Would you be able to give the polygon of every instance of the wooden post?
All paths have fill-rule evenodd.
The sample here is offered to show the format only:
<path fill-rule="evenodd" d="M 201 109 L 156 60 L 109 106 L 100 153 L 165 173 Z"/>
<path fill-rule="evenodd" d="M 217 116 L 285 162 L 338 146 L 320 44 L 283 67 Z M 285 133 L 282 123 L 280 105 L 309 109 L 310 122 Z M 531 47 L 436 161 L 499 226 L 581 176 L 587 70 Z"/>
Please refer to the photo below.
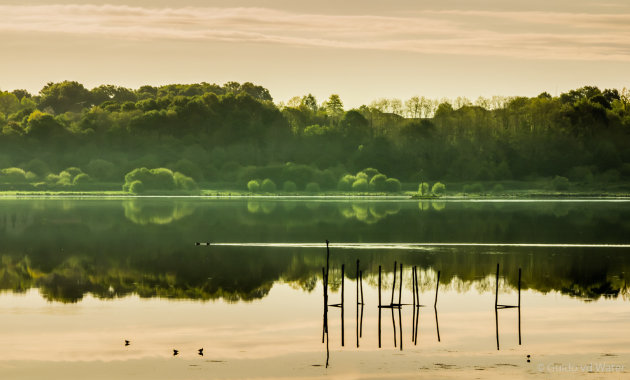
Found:
<path fill-rule="evenodd" d="M 436 285 L 436 291 L 434 304 L 434 308 L 436 307 L 438 299 L 438 295 L 439 285 L 440 276 L 441 272 L 439 271 L 438 270 Z"/>
<path fill-rule="evenodd" d="M 328 302 L 326 299 L 326 268 L 322 267 L 322 282 L 324 290 L 324 319 L 322 329 L 322 343 L 324 343 L 324 336 L 326 333 L 326 311 L 328 308 Z"/>
<path fill-rule="evenodd" d="M 362 305 L 366 304 L 364 302 L 363 290 L 362 283 L 362 271 L 359 272 L 360 286 L 361 302 L 361 306 Z"/>
<path fill-rule="evenodd" d="M 394 347 L 397 347 L 396 336 L 396 328 L 394 312 L 394 308 L 392 306 L 391 311 L 393 326 L 393 331 Z"/>
<path fill-rule="evenodd" d="M 395 260 L 393 274 L 394 275 L 393 282 L 391 298 L 390 306 L 393 305 L 394 301 L 394 296 L 396 281 L 396 275 L 397 263 Z"/>
<path fill-rule="evenodd" d="M 438 317 L 437 308 L 434 307 L 436 322 L 436 326 L 438 342 L 442 341 L 440 339 L 439 324 Z"/>
<path fill-rule="evenodd" d="M 520 310 L 521 302 L 521 268 L 519 268 L 518 285 L 518 307 Z"/>
<path fill-rule="evenodd" d="M 495 308 L 495 318 L 496 332 L 496 336 L 497 350 L 499 350 L 499 336 L 498 319 L 498 310 L 499 309 Z"/>
<path fill-rule="evenodd" d="M 403 348 L 403 337 L 402 318 L 402 307 L 398 309 L 399 313 L 399 322 L 400 340 L 400 349 L 402 352 Z"/>
<path fill-rule="evenodd" d="M 381 348 L 381 314 L 382 310 L 381 305 L 381 274 L 382 270 L 381 265 L 379 265 L 378 272 L 378 316 L 378 347 Z"/>
<path fill-rule="evenodd" d="M 521 345 L 521 268 L 519 268 L 518 287 L 518 320 L 519 340 L 519 345 Z"/>
<path fill-rule="evenodd" d="M 379 264 L 378 273 L 378 302 L 379 310 L 381 307 L 381 273 L 382 269 L 380 265 Z"/>
<path fill-rule="evenodd" d="M 404 264 L 400 263 L 400 278 L 399 291 L 399 295 L 398 304 L 400 308 L 402 305 L 402 296 L 403 278 L 403 265 Z"/>
<path fill-rule="evenodd" d="M 419 292 L 419 279 L 417 273 L 417 267 L 415 267 L 414 270 L 414 275 L 416 280 L 415 285 L 415 291 L 417 304 L 418 306 L 416 307 L 420 307 Z"/>
<path fill-rule="evenodd" d="M 357 260 L 356 263 L 356 300 L 357 306 L 359 303 L 359 260 Z"/>
<path fill-rule="evenodd" d="M 495 310 L 498 306 L 498 298 L 499 274 L 499 263 L 497 263 L 496 275 L 495 288 Z"/>
<path fill-rule="evenodd" d="M 416 310 L 417 310 L 416 305 L 415 283 L 416 280 L 415 275 L 415 266 L 413 266 L 412 269 L 412 341 L 414 341 L 415 337 L 415 330 Z"/>
<path fill-rule="evenodd" d="M 342 264 L 341 271 L 341 283 L 342 281 L 341 288 L 341 342 L 342 348 L 344 345 L 344 338 L 345 334 L 344 329 L 344 284 L 345 268 L 345 264 Z"/>

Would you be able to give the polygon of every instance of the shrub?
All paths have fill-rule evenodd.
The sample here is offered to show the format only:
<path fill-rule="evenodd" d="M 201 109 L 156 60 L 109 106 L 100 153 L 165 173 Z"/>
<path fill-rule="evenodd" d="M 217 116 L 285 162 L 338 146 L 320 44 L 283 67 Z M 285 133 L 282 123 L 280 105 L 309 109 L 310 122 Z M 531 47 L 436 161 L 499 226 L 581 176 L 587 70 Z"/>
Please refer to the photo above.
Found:
<path fill-rule="evenodd" d="M 197 184 L 194 179 L 179 172 L 175 172 L 173 175 L 173 178 L 177 189 L 183 190 L 190 191 L 198 189 L 198 188 Z"/>
<path fill-rule="evenodd" d="M 440 182 L 436 182 L 433 186 L 431 192 L 435 195 L 442 195 L 446 192 L 445 191 L 446 188 L 444 184 Z"/>
<path fill-rule="evenodd" d="M 297 189 L 295 182 L 288 180 L 283 183 L 283 191 L 286 192 L 295 192 Z"/>
<path fill-rule="evenodd" d="M 79 168 L 77 167 L 70 167 L 66 169 L 63 171 L 69 173 L 71 178 L 73 178 L 82 173 L 84 172 Z"/>
<path fill-rule="evenodd" d="M 315 182 L 319 184 L 322 188 L 326 189 L 330 189 L 334 188 L 337 182 L 336 179 L 337 177 L 330 168 L 325 170 L 316 172 L 311 182 Z"/>
<path fill-rule="evenodd" d="M 24 170 L 20 168 L 12 167 L 10 168 L 2 169 L 0 172 L 0 182 L 11 183 L 26 183 L 26 174 Z"/>
<path fill-rule="evenodd" d="M 366 174 L 368 176 L 368 180 L 371 180 L 372 178 L 380 173 L 377 169 L 373 168 L 367 168 L 361 171 Z"/>
<path fill-rule="evenodd" d="M 108 161 L 101 159 L 95 159 L 90 161 L 86 167 L 87 173 L 93 178 L 100 180 L 110 180 L 114 179 L 116 172 L 116 168 L 114 164 Z"/>
<path fill-rule="evenodd" d="M 27 171 L 25 177 L 28 182 L 32 182 L 36 180 L 37 180 L 38 176 L 36 173 L 29 171 Z"/>
<path fill-rule="evenodd" d="M 202 179 L 202 170 L 198 165 L 187 159 L 181 159 L 175 163 L 170 165 L 173 170 L 181 173 L 196 180 Z"/>
<path fill-rule="evenodd" d="M 352 185 L 352 190 L 358 192 L 366 192 L 368 189 L 368 183 L 366 179 L 364 178 L 357 178 Z"/>
<path fill-rule="evenodd" d="M 43 177 L 49 173 L 50 171 L 49 166 L 43 161 L 39 159 L 34 159 L 30 161 L 24 166 L 24 170 L 30 171 L 36 174 L 41 177 Z"/>
<path fill-rule="evenodd" d="M 484 192 L 484 188 L 482 184 L 480 183 L 473 183 L 475 184 L 470 184 L 464 185 L 463 190 L 464 193 L 480 194 Z"/>
<path fill-rule="evenodd" d="M 271 179 L 267 178 L 263 180 L 260 187 L 263 192 L 272 193 L 276 191 L 276 185 Z"/>
<path fill-rule="evenodd" d="M 420 183 L 418 189 L 418 194 L 422 196 L 426 196 L 429 195 L 429 184 L 426 182 L 422 182 L 424 183 Z"/>
<path fill-rule="evenodd" d="M 495 184 L 493 187 L 492 192 L 495 193 L 502 193 L 504 192 L 504 188 L 502 184 Z"/>
<path fill-rule="evenodd" d="M 337 185 L 337 189 L 340 191 L 350 191 L 352 187 L 352 183 L 354 182 L 350 182 L 350 180 L 344 176 L 338 181 Z"/>
<path fill-rule="evenodd" d="M 399 180 L 395 178 L 387 178 L 385 182 L 384 187 L 385 191 L 393 193 L 400 192 L 401 190 L 401 184 Z"/>
<path fill-rule="evenodd" d="M 141 168 L 137 168 L 133 170 L 125 175 L 125 183 L 131 184 L 133 181 L 138 180 L 144 184 L 145 190 L 174 190 L 176 187 L 172 171 L 165 168 L 148 169 L 143 167 Z"/>
<path fill-rule="evenodd" d="M 135 181 L 140 181 L 143 187 L 141 191 L 146 192 L 153 190 L 161 191 L 176 190 L 184 190 L 189 191 L 197 189 L 197 184 L 193 179 L 178 172 L 173 173 L 171 170 L 163 168 L 148 169 L 144 167 L 133 170 L 125 175 L 125 184 L 122 186 L 124 191 L 132 191 L 131 184 Z"/>
<path fill-rule="evenodd" d="M 259 191 L 260 189 L 260 185 L 258 181 L 256 180 L 250 180 L 247 184 L 247 189 L 251 192 L 255 193 Z"/>
<path fill-rule="evenodd" d="M 383 191 L 385 187 L 385 183 L 387 178 L 385 175 L 381 174 L 377 174 L 372 177 L 372 178 L 369 183 L 369 187 L 371 191 Z"/>
<path fill-rule="evenodd" d="M 359 172 L 356 174 L 356 178 L 359 179 L 364 179 L 366 182 L 366 184 L 369 180 L 369 178 L 367 174 L 363 172 Z"/>
<path fill-rule="evenodd" d="M 134 194 L 140 194 L 145 192 L 145 187 L 142 181 L 136 180 L 129 184 L 129 189 L 128 191 Z"/>
<path fill-rule="evenodd" d="M 569 182 L 568 178 L 556 175 L 552 181 L 552 185 L 555 190 L 558 191 L 563 191 L 568 190 L 569 186 Z"/>
<path fill-rule="evenodd" d="M 311 182 L 306 185 L 306 191 L 312 193 L 316 193 L 320 192 L 320 187 L 318 183 L 314 182 Z"/>
<path fill-rule="evenodd" d="M 85 184 L 91 182 L 91 179 L 89 175 L 84 173 L 81 173 L 74 177 L 74 178 L 72 182 L 73 186 L 80 186 Z"/>

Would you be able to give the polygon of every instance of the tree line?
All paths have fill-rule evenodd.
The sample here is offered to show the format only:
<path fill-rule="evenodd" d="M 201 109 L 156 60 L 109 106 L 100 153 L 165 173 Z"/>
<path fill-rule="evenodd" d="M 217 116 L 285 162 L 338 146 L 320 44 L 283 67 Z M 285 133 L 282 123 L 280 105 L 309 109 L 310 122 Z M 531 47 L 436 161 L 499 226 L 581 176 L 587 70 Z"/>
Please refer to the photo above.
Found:
<path fill-rule="evenodd" d="M 230 82 L 223 85 L 203 83 L 183 85 L 145 86 L 135 89 L 106 85 L 88 89 L 78 82 L 66 81 L 48 84 L 36 95 L 23 90 L 0 92 L 0 169 L 22 170 L 29 181 L 44 181 L 51 173 L 58 176 L 69 167 L 88 173 L 94 181 L 123 183 L 125 175 L 137 168 L 165 168 L 192 178 L 198 183 L 207 182 L 237 184 L 244 190 L 251 179 L 273 177 L 251 173 L 291 165 L 315 173 L 332 172 L 330 183 L 333 189 L 344 175 L 372 168 L 404 182 L 529 180 L 561 176 L 573 182 L 620 182 L 630 178 L 630 96 L 629 90 L 603 89 L 587 86 L 554 96 L 544 93 L 534 97 L 504 97 L 480 98 L 473 102 L 461 97 L 452 101 L 413 97 L 408 100 L 384 99 L 346 111 L 340 97 L 334 94 L 320 103 L 312 94 L 292 98 L 285 104 L 275 104 L 268 90 L 255 84 Z M 318 182 L 312 178 L 305 178 L 303 183 Z M 0 173 L 0 183 L 6 182 L 6 176 Z"/>

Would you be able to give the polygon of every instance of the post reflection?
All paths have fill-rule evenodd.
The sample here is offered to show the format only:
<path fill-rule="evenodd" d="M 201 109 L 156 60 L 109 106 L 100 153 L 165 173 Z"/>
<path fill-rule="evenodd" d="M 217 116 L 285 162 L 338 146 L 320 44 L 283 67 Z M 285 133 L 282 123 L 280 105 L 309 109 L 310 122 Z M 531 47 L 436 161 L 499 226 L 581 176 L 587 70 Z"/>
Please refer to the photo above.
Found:
<path fill-rule="evenodd" d="M 404 347 L 404 332 L 403 309 L 410 306 L 412 315 L 411 324 L 411 342 L 414 346 L 418 346 L 420 323 L 420 316 L 422 308 L 427 306 L 421 303 L 420 294 L 420 278 L 417 266 L 413 266 L 406 272 L 411 276 L 410 294 L 405 292 L 410 298 L 411 303 L 405 303 L 403 298 L 404 272 L 403 263 L 395 262 L 391 274 L 391 292 L 388 288 L 389 303 L 383 303 L 382 295 L 384 286 L 382 264 L 378 268 L 378 303 L 377 307 L 378 315 L 378 347 L 382 348 L 383 309 L 390 309 L 392 325 L 392 346 L 402 351 Z M 322 268 L 324 301 L 322 343 L 326 343 L 326 365 L 329 366 L 330 350 L 328 336 L 328 307 L 340 308 L 341 346 L 345 346 L 344 336 L 345 332 L 344 310 L 345 306 L 345 265 L 341 265 L 341 272 L 341 297 L 340 302 L 332 304 L 328 303 L 329 268 Z M 356 259 L 355 308 L 355 331 L 356 349 L 361 346 L 364 310 L 366 304 L 363 294 L 363 274 L 360 261 Z M 519 267 L 518 284 L 518 303 L 514 305 L 499 304 L 499 294 L 500 266 L 497 267 L 495 286 L 495 322 L 496 344 L 497 350 L 500 350 L 499 329 L 499 310 L 515 308 L 518 313 L 518 328 L 519 346 L 522 342 L 521 329 L 521 315 L 520 311 L 521 301 L 520 293 L 521 285 L 521 271 Z M 435 279 L 435 290 L 433 306 L 437 342 L 441 342 L 441 337 L 439 324 L 438 301 L 440 286 L 441 271 L 437 271 Z"/>

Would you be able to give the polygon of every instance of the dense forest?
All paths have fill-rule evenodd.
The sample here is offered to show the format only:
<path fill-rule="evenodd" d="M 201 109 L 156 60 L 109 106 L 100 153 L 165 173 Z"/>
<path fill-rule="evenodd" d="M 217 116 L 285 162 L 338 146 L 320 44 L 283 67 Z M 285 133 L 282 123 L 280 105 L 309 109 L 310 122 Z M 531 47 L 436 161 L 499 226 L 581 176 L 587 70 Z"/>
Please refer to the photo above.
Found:
<path fill-rule="evenodd" d="M 127 177 L 127 191 L 137 179 L 147 178 L 159 167 L 181 176 L 171 180 L 172 188 L 193 189 L 197 183 L 213 183 L 245 189 L 251 180 L 270 179 L 281 186 L 291 181 L 290 188 L 318 190 L 336 189 L 345 177 L 357 181 L 357 172 L 371 167 L 374 172 L 369 179 L 379 172 L 408 183 L 427 181 L 464 182 L 513 180 L 526 181 L 560 177 L 574 183 L 620 183 L 630 178 L 630 94 L 628 90 L 604 89 L 588 86 L 554 96 L 544 93 L 534 97 L 480 98 L 473 102 L 464 98 L 438 101 L 416 96 L 408 100 L 384 99 L 346 111 L 339 96 L 334 94 L 321 103 L 311 94 L 291 99 L 285 104 L 275 104 L 268 90 L 255 84 L 228 82 L 222 86 L 205 83 L 185 85 L 143 86 L 135 90 L 109 85 L 88 89 L 76 82 L 48 83 L 36 96 L 24 90 L 0 92 L 0 185 L 4 190 L 16 188 L 16 184 L 27 183 L 37 188 L 54 188 L 115 182 L 118 191 Z"/>

